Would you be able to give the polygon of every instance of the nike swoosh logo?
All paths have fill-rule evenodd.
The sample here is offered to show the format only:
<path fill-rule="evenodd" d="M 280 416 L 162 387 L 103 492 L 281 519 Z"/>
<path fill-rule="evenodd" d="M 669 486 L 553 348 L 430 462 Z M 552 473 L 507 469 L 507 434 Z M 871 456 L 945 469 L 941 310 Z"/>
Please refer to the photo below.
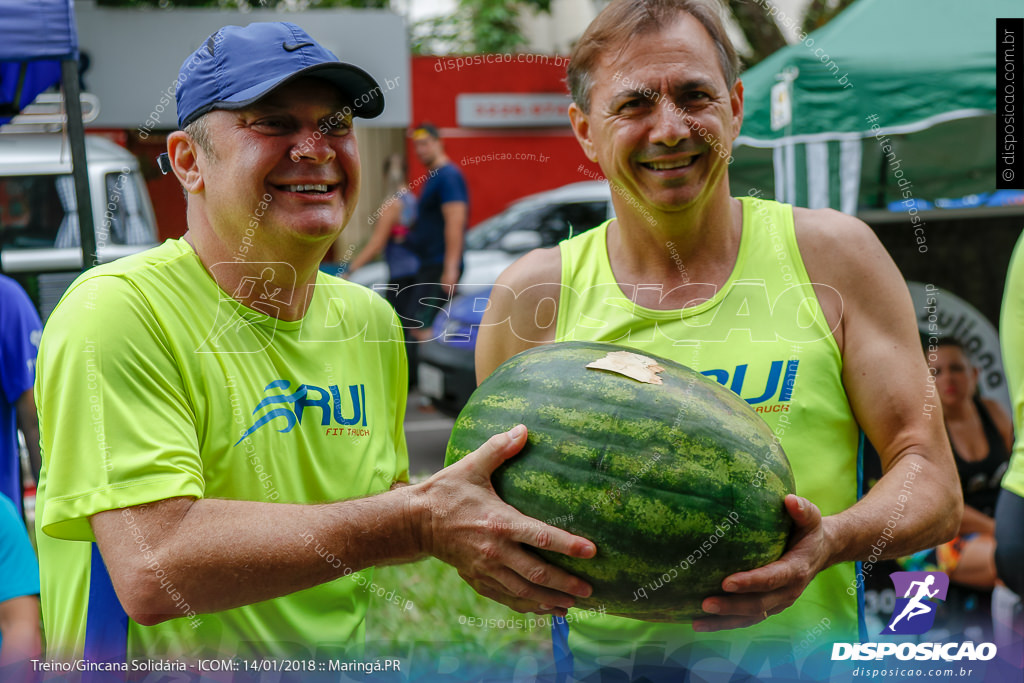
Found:
<path fill-rule="evenodd" d="M 294 44 L 289 44 L 286 42 L 282 44 L 282 45 L 285 50 L 289 52 L 292 52 L 306 46 L 311 46 L 315 44 L 311 42 L 296 43 Z"/>

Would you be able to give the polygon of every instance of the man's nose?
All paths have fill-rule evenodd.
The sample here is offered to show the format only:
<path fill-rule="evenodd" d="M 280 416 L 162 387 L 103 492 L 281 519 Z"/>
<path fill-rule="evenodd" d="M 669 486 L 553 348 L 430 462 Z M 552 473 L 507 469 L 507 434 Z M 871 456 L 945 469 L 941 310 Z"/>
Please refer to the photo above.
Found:
<path fill-rule="evenodd" d="M 335 159 L 336 153 L 328 138 L 318 129 L 311 129 L 297 141 L 290 153 L 292 160 L 297 162 L 303 159 L 308 159 L 318 163 L 325 163 Z"/>
<path fill-rule="evenodd" d="M 689 138 L 692 133 L 692 120 L 684 109 L 678 108 L 669 100 L 665 98 L 659 98 L 654 107 L 653 115 L 655 119 L 651 134 L 651 142 L 659 143 L 668 147 L 673 147 L 683 140 Z"/>

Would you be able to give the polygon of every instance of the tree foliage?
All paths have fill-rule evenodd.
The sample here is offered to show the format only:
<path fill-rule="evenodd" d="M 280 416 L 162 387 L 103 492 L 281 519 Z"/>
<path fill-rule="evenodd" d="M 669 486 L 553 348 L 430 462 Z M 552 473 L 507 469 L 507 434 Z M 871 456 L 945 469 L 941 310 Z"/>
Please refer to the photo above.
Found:
<path fill-rule="evenodd" d="M 762 3 L 749 0 L 728 0 L 728 7 L 750 46 L 750 52 L 744 56 L 744 61 L 749 68 L 788 44 L 775 17 L 769 15 Z M 805 34 L 822 27 L 856 0 L 811 0 L 804 13 L 800 29 Z"/>
<path fill-rule="evenodd" d="M 519 15 L 524 9 L 531 8 L 539 12 L 549 13 L 551 0 L 459 0 L 454 14 L 430 18 L 416 23 L 412 28 L 412 50 L 414 54 L 457 54 L 513 52 L 528 42 L 519 27 Z"/>

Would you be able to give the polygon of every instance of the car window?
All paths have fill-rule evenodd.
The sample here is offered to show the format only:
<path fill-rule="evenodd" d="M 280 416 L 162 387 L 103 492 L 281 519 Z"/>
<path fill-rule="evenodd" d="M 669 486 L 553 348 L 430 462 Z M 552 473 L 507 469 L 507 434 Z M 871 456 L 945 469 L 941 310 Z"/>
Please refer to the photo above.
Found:
<path fill-rule="evenodd" d="M 572 236 L 586 231 L 604 222 L 607 218 L 608 204 L 606 200 L 557 205 L 549 208 L 541 220 L 539 228 L 541 234 L 543 247 L 550 247 Z"/>
<path fill-rule="evenodd" d="M 484 221 L 467 233 L 466 248 L 473 250 L 496 248 L 505 234 L 514 230 L 538 231 L 542 238 L 542 246 L 549 247 L 573 235 L 586 231 L 604 222 L 608 216 L 608 200 L 548 205 L 511 206 L 503 212 Z"/>
<path fill-rule="evenodd" d="M 0 177 L 0 246 L 13 249 L 60 248 L 76 247 L 80 245 L 80 232 L 73 176 L 69 175 L 40 175 L 17 177 Z M 153 242 L 140 191 L 138 174 L 114 172 L 105 176 L 106 205 L 98 208 L 103 220 L 97 227 L 96 243 L 99 248 L 108 245 L 143 245 Z"/>
<path fill-rule="evenodd" d="M 103 215 L 104 219 L 97 232 L 97 243 L 99 247 L 105 243 L 134 245 L 151 243 L 152 239 L 146 218 L 143 213 L 143 202 L 138 184 L 140 177 L 135 173 L 108 173 L 105 177 L 105 183 L 107 202 Z"/>
<path fill-rule="evenodd" d="M 57 181 L 62 176 L 50 175 L 34 176 L 14 176 L 0 177 L 0 246 L 7 248 L 45 248 L 53 246 L 59 229 L 65 217 L 65 211 L 58 192 Z"/>
<path fill-rule="evenodd" d="M 147 221 L 143 214 L 143 203 L 138 185 L 138 175 L 130 172 L 112 172 L 104 176 L 106 203 L 102 208 L 102 219 L 96 227 L 96 244 L 98 249 L 110 245 L 144 245 L 152 241 Z M 63 248 L 80 246 L 80 232 L 72 176 L 60 176 L 57 180 L 57 188 L 67 214 L 59 229 L 53 246 Z"/>
<path fill-rule="evenodd" d="M 540 207 L 533 204 L 526 206 L 513 206 L 498 214 L 482 222 L 467 233 L 466 238 L 466 249 L 479 250 L 496 247 L 505 234 L 513 230 L 537 230 L 547 207 Z"/>

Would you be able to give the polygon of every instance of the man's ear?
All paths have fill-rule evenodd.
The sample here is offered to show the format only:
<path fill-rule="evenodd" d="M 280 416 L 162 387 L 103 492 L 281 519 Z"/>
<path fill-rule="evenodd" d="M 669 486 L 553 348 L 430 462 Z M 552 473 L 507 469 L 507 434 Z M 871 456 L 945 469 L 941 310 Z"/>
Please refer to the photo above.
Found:
<path fill-rule="evenodd" d="M 588 115 L 584 112 L 574 102 L 569 105 L 568 112 L 573 131 L 580 145 L 588 159 L 596 164 L 597 157 L 591 137 Z"/>
<path fill-rule="evenodd" d="M 195 141 L 183 131 L 174 131 L 167 137 L 167 147 L 169 160 L 172 170 L 187 193 L 194 194 L 201 192 L 204 187 L 199 157 L 200 151 Z"/>
<path fill-rule="evenodd" d="M 730 93 L 730 102 L 732 115 L 733 131 L 733 141 L 738 136 L 741 129 L 743 118 L 743 85 L 741 80 L 737 80 Z"/>

